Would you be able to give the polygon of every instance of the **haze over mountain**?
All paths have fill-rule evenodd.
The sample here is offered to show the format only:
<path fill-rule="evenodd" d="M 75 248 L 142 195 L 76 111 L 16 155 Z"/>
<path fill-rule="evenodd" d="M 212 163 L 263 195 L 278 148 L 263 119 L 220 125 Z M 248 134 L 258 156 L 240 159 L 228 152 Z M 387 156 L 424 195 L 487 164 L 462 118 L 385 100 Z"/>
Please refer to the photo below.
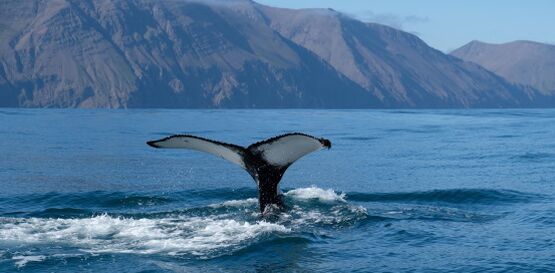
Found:
<path fill-rule="evenodd" d="M 473 41 L 454 51 L 450 54 L 464 60 L 476 63 L 512 82 L 533 86 L 537 89 L 546 93 L 555 94 L 555 45 L 546 44 L 528 41 L 517 41 L 501 44 L 490 44 L 477 41 Z"/>
<path fill-rule="evenodd" d="M 444 54 L 428 46 L 414 35 L 381 25 L 364 23 L 331 10 L 292 10 L 267 7 L 250 1 L 128 0 L 115 1 L 101 0 L 5 0 L 0 3 L 0 106 L 19 107 L 102 107 L 115 108 L 138 107 L 317 107 L 508 107 L 535 106 L 545 101 L 544 96 L 533 89 L 511 83 L 479 66 Z"/>

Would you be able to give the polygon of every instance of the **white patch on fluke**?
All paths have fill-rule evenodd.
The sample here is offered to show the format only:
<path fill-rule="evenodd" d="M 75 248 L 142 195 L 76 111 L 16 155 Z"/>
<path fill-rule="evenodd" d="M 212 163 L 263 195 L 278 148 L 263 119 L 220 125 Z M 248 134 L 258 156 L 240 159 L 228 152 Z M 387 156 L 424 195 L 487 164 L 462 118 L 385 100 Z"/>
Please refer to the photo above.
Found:
<path fill-rule="evenodd" d="M 304 200 L 316 199 L 322 202 L 346 202 L 344 198 L 346 197 L 345 193 L 338 194 L 331 189 L 324 190 L 315 186 L 310 186 L 312 187 L 294 189 L 287 192 L 283 195 L 297 199 Z"/>
<path fill-rule="evenodd" d="M 221 144 L 216 142 L 211 141 L 188 136 L 173 136 L 166 139 L 154 142 L 155 145 L 160 148 L 169 148 L 190 149 L 204 152 L 212 154 L 222 158 L 235 164 L 245 168 L 242 156 L 239 153 L 233 146 Z"/>
<path fill-rule="evenodd" d="M 301 135 L 286 135 L 274 141 L 257 146 L 255 149 L 262 152 L 263 158 L 271 164 L 275 166 L 285 166 L 290 164 L 307 154 L 321 149 L 324 147 L 319 140 L 309 136 Z"/>

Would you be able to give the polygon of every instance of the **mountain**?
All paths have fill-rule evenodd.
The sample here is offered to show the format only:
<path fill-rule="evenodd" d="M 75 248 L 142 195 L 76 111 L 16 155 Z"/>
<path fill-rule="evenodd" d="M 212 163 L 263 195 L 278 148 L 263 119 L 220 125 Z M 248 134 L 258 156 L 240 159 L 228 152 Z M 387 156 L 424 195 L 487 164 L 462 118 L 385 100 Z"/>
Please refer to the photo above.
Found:
<path fill-rule="evenodd" d="M 479 66 L 442 53 L 428 46 L 414 35 L 381 25 L 360 22 L 332 10 L 293 10 L 268 7 L 246 0 L 178 0 L 168 1 L 146 0 L 27 0 L 2 0 L 0 4 L 0 106 L 17 107 L 93 107 L 116 108 L 147 107 L 192 108 L 230 107 L 245 108 L 289 107 L 334 108 L 405 107 L 508 107 L 534 106 L 544 98 L 536 90 L 511 83 Z"/>
<path fill-rule="evenodd" d="M 279 33 L 316 53 L 343 74 L 378 97 L 393 101 L 393 105 L 403 107 L 500 107 L 529 105 L 537 94 L 529 88 L 510 84 L 477 65 L 456 59 L 430 47 L 416 36 L 387 26 L 357 21 L 333 10 L 297 10 L 263 7 L 262 9 L 272 25 Z"/>
<path fill-rule="evenodd" d="M 262 18 L 245 16 L 241 11 L 231 9 L 226 2 L 213 2 L 212 6 L 190 1 L 67 1 L 63 0 L 33 1 L 2 1 L 2 25 L 7 26 L 2 33 L 0 67 L 2 102 L 4 106 L 50 107 L 284 107 L 365 107 L 376 105 L 379 101 L 308 50 L 282 37 L 262 22 Z M 234 8 L 251 8 L 250 2 L 234 2 Z"/>
<path fill-rule="evenodd" d="M 477 41 L 473 41 L 452 52 L 452 55 L 464 60 L 478 64 L 510 81 L 531 86 L 545 93 L 555 94 L 555 45 L 546 44 L 528 41 L 517 41 L 501 44 L 490 44 Z"/>

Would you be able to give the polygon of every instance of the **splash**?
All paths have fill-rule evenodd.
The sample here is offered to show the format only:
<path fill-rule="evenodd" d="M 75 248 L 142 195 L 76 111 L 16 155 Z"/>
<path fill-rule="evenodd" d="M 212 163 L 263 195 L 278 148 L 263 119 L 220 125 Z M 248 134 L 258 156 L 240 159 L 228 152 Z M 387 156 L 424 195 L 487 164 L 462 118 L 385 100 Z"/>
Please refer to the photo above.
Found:
<path fill-rule="evenodd" d="M 345 202 L 345 193 L 338 194 L 331 189 L 327 189 L 327 190 L 319 188 L 315 186 L 310 186 L 312 187 L 294 189 L 287 192 L 283 195 L 299 200 L 316 200 L 321 202 L 325 202 L 329 203 L 334 202 Z"/>
<path fill-rule="evenodd" d="M 185 208 L 181 208 L 180 194 L 169 197 L 157 207 L 166 210 L 119 212 L 101 207 L 101 214 L 93 209 L 89 214 L 73 214 L 67 218 L 66 213 L 74 208 L 58 210 L 53 214 L 42 214 L 38 216 L 28 213 L 26 217 L 0 216 L 0 248 L 8 249 L 14 246 L 20 246 L 55 249 L 56 254 L 40 251 L 36 253 L 23 253 L 11 251 L 2 255 L 14 261 L 14 265 L 19 268 L 32 263 L 39 263 L 59 255 L 95 255 L 103 253 L 123 253 L 143 255 L 153 254 L 208 259 L 222 256 L 256 245 L 284 238 L 293 240 L 318 238 L 322 231 L 352 226 L 372 225 L 395 221 L 435 221 L 484 222 L 496 218 L 459 208 L 436 206 L 447 202 L 488 204 L 510 199 L 515 202 L 516 197 L 527 197 L 524 193 L 500 191 L 468 190 L 448 190 L 424 192 L 377 194 L 361 193 L 338 193 L 332 190 L 312 186 L 285 191 L 284 196 L 287 209 L 278 211 L 271 217 L 264 217 L 259 213 L 257 199 L 252 197 L 256 193 L 251 191 L 240 192 L 243 199 L 221 200 L 215 203 Z M 231 194 L 227 191 L 209 195 L 237 197 L 237 191 Z M 50 194 L 60 200 L 64 200 L 63 195 Z M 116 209 L 122 206 L 127 207 L 129 203 L 120 202 Z M 147 200 L 138 194 L 134 199 Z M 113 196 L 107 195 L 106 199 L 112 200 Z M 58 253 L 58 249 L 65 249 L 62 253 Z M 151 204 L 143 203 L 144 208 Z M 158 198 L 154 195 L 147 198 Z"/>
<path fill-rule="evenodd" d="M 210 205 L 213 207 L 222 207 L 220 206 L 227 207 L 241 207 L 250 206 L 258 203 L 258 200 L 255 198 L 247 198 L 249 199 L 239 200 L 232 200 L 226 201 L 220 204 L 216 204 Z"/>
<path fill-rule="evenodd" d="M 25 266 L 27 263 L 32 262 L 40 262 L 45 260 L 46 258 L 46 256 L 42 255 L 17 255 L 19 256 L 14 256 L 13 255 L 12 260 L 16 261 L 15 263 L 16 267 L 20 268 Z"/>
<path fill-rule="evenodd" d="M 216 250 L 222 250 L 239 246 L 248 241 L 270 233 L 287 233 L 292 230 L 280 224 L 270 223 L 262 220 L 250 222 L 233 219 L 218 219 L 218 217 L 184 217 L 157 219 L 139 219 L 116 217 L 104 215 L 79 219 L 0 218 L 0 241 L 11 242 L 19 244 L 67 244 L 80 248 L 85 252 L 98 253 L 106 252 L 113 253 L 135 253 L 140 254 L 165 253 L 170 255 L 189 254 L 200 256 L 209 255 Z"/>

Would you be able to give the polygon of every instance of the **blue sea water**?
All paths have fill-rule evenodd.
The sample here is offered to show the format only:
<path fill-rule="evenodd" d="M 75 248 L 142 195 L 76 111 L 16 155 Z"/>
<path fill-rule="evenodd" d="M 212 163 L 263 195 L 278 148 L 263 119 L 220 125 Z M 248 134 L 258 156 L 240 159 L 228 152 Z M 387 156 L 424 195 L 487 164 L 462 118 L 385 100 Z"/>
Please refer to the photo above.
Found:
<path fill-rule="evenodd" d="M 100 110 L 0 109 L 0 272 L 555 272 L 555 110 L 174 110 Z M 181 132 L 246 145 L 279 133 L 300 131 L 332 140 L 332 149 L 310 154 L 291 166 L 280 184 L 288 209 L 276 217 L 264 218 L 258 214 L 256 186 L 247 173 L 232 164 L 209 155 L 191 151 L 151 149 L 144 142 Z"/>

